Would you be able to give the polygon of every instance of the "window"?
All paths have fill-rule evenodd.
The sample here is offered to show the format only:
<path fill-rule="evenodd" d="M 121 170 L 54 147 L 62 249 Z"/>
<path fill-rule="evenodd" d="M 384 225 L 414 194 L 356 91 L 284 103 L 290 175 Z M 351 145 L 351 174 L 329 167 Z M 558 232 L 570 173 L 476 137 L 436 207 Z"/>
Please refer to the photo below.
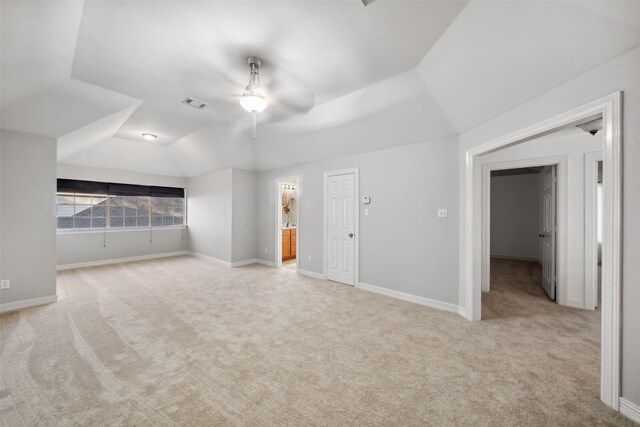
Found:
<path fill-rule="evenodd" d="M 57 207 L 57 229 L 116 228 L 184 226 L 185 202 L 183 189 L 164 187 L 153 187 L 68 180 L 58 180 Z M 146 193 L 150 195 L 137 195 Z"/>

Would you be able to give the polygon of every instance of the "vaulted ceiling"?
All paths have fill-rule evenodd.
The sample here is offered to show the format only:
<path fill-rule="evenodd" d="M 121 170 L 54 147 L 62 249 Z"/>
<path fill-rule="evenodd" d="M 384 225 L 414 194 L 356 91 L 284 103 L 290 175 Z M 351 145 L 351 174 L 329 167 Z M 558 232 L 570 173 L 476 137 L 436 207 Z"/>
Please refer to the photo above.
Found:
<path fill-rule="evenodd" d="M 54 137 L 58 142 L 58 161 L 65 163 L 187 177 L 226 167 L 262 170 L 455 135 L 498 115 L 640 45 L 640 2 L 626 1 L 553 2 L 521 1 L 377 1 L 365 8 L 358 0 L 324 1 L 210 1 L 117 2 L 99 1 L 1 2 L 1 98 L 2 128 Z M 270 105 L 259 117 L 257 141 L 250 140 L 250 116 L 237 104 L 248 78 L 247 55 L 262 57 L 261 79 Z M 208 107 L 199 111 L 180 102 L 188 95 L 206 102 Z M 142 140 L 143 131 L 159 135 L 154 143 Z"/>

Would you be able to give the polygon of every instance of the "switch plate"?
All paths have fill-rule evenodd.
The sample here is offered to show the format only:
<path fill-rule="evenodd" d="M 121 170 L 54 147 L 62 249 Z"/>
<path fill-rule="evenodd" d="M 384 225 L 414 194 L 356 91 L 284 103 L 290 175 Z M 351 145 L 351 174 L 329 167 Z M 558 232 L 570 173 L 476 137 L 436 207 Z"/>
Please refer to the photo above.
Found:
<path fill-rule="evenodd" d="M 9 289 L 10 287 L 10 280 L 6 279 L 7 280 L 1 280 L 0 283 L 0 289 Z"/>
<path fill-rule="evenodd" d="M 265 254 L 269 253 L 268 252 L 268 248 L 265 248 L 264 251 Z"/>
<path fill-rule="evenodd" d="M 441 218 L 445 218 L 449 216 L 448 215 L 447 209 L 438 209 L 437 212 L 437 217 Z"/>
<path fill-rule="evenodd" d="M 311 262 L 312 258 L 313 257 L 309 256 L 307 258 L 308 262 Z"/>
<path fill-rule="evenodd" d="M 364 210 L 364 216 L 369 216 L 369 210 L 370 209 L 366 208 Z"/>

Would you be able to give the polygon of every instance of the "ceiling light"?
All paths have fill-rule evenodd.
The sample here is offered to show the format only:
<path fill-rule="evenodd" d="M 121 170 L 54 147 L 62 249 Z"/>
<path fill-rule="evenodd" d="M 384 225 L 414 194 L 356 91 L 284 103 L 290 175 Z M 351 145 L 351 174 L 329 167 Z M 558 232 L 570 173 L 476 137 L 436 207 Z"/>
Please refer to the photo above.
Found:
<path fill-rule="evenodd" d="M 149 133 L 142 133 L 142 136 L 145 140 L 150 141 L 154 141 L 157 137 L 157 135 Z"/>
<path fill-rule="evenodd" d="M 240 104 L 246 111 L 251 112 L 256 112 L 258 113 L 263 111 L 266 109 L 267 105 L 265 98 L 258 93 L 246 92 L 240 100 Z"/>
<path fill-rule="evenodd" d="M 240 100 L 240 104 L 244 109 L 252 114 L 253 124 L 251 134 L 251 139 L 256 139 L 256 132 L 257 114 L 265 110 L 267 106 L 267 101 L 260 93 L 259 69 L 261 62 L 259 58 L 251 56 L 247 58 L 250 69 L 250 77 L 248 86 L 247 86 L 243 95 Z"/>

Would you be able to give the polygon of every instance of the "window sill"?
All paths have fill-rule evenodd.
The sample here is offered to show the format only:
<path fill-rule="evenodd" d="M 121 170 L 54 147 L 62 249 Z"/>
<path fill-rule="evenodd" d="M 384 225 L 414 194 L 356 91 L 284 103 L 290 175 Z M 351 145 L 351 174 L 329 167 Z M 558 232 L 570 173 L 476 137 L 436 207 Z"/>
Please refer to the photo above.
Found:
<path fill-rule="evenodd" d="M 149 227 L 141 227 L 105 228 L 73 229 L 57 229 L 57 235 L 78 234 L 96 234 L 109 233 L 132 232 L 159 231 L 172 230 L 182 230 L 188 228 L 185 224 L 180 226 Z"/>

